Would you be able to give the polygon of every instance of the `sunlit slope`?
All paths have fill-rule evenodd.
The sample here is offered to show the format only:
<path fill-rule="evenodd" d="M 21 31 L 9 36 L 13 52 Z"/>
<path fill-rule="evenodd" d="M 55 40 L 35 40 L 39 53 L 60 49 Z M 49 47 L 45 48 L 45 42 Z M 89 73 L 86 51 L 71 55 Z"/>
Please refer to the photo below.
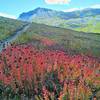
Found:
<path fill-rule="evenodd" d="M 66 20 L 55 17 L 53 18 L 45 18 L 47 19 L 42 18 L 38 18 L 38 17 L 33 19 L 33 22 L 39 23 L 43 24 L 42 23 L 47 25 L 59 27 L 63 28 L 70 29 L 78 31 L 86 32 L 99 33 L 100 33 L 100 16 L 98 15 L 99 16 L 95 16 L 91 17 L 93 16 L 89 17 L 81 18 L 77 18 Z"/>

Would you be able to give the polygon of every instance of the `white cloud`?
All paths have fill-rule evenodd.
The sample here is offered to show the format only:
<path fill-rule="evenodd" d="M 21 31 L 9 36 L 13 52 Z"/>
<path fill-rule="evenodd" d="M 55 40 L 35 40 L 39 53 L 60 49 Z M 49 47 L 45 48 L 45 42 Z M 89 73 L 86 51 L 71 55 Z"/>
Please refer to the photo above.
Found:
<path fill-rule="evenodd" d="M 70 12 L 79 10 L 83 10 L 85 8 L 73 8 L 64 10 L 62 11 L 66 12 Z"/>
<path fill-rule="evenodd" d="M 82 8 L 74 8 L 62 10 L 65 12 L 70 12 L 74 11 L 81 10 L 85 9 L 87 7 Z M 100 4 L 96 4 L 98 5 L 93 5 L 87 8 L 100 8 Z"/>
<path fill-rule="evenodd" d="M 96 4 L 96 5 L 91 6 L 91 8 L 100 8 L 100 4 Z"/>
<path fill-rule="evenodd" d="M 68 3 L 72 0 L 46 0 L 44 1 L 48 4 L 70 4 Z"/>
<path fill-rule="evenodd" d="M 65 12 L 70 12 L 78 10 L 81 10 L 78 8 L 70 8 L 72 9 L 62 10 Z"/>
<path fill-rule="evenodd" d="M 0 16 L 9 18 L 16 19 L 16 16 L 15 16 L 5 13 L 0 12 Z"/>

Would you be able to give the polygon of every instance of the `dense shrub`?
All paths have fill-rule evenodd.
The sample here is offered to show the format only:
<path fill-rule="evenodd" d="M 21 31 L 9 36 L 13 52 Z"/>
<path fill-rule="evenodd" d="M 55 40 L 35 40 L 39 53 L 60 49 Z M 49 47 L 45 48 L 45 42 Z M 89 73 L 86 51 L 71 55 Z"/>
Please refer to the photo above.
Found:
<path fill-rule="evenodd" d="M 0 54 L 0 94 L 1 98 L 12 98 L 16 100 L 25 100 L 25 98 L 33 98 L 33 100 L 87 100 L 94 97 L 96 94 L 100 89 L 100 64 L 99 59 L 83 55 L 69 55 L 61 51 L 45 50 L 41 51 L 36 49 L 30 45 L 20 45 L 18 46 L 10 46 L 3 50 Z M 98 98 L 98 97 L 99 96 L 95 97 Z"/>

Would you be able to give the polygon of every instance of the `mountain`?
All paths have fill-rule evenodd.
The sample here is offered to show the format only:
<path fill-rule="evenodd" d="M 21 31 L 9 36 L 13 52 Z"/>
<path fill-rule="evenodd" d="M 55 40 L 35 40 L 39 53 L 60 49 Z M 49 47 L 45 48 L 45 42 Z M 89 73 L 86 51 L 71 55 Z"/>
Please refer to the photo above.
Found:
<path fill-rule="evenodd" d="M 52 18 L 56 17 L 67 20 L 69 19 L 76 18 L 81 18 L 91 16 L 99 15 L 100 13 L 100 9 L 94 9 L 92 8 L 88 9 L 90 8 L 86 9 L 88 8 L 81 10 L 79 10 L 71 12 L 66 12 L 51 10 L 52 9 L 40 8 L 41 7 L 37 8 L 34 10 L 24 13 L 20 14 L 19 19 L 27 21 L 31 21 L 31 20 L 35 18 L 33 17 L 46 18 Z"/>
<path fill-rule="evenodd" d="M 78 10 L 70 12 L 66 12 L 58 11 L 53 10 L 44 8 L 35 8 L 37 9 L 24 13 L 20 14 L 19 18 L 18 19 L 26 21 L 40 23 L 53 26 L 64 28 L 67 28 L 79 31 L 90 32 L 99 33 L 100 31 L 99 24 L 100 26 L 100 9 L 98 8 L 87 8 L 82 10 Z"/>

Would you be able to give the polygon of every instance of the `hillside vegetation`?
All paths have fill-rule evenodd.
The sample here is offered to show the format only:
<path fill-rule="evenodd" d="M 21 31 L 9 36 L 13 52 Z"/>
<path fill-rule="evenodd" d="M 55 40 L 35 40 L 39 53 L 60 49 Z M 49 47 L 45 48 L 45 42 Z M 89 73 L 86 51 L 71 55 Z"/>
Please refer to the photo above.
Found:
<path fill-rule="evenodd" d="M 17 20 L 1 17 L 0 18 L 0 40 L 6 39 L 8 37 L 14 33 L 12 32 L 14 32 L 24 25 L 25 23 L 26 22 L 22 22 Z"/>
<path fill-rule="evenodd" d="M 69 29 L 61 28 L 57 27 L 49 26 L 42 24 L 30 23 L 30 27 L 24 32 L 20 34 L 19 34 L 17 38 L 15 38 L 13 42 L 15 42 L 17 44 L 28 44 L 30 43 L 36 47 L 40 49 L 57 49 L 65 51 L 68 51 L 70 53 L 79 53 L 92 54 L 98 56 L 100 55 L 100 34 L 96 33 L 91 33 L 85 32 L 87 33 L 75 31 Z M 1 17 L 0 16 L 1 21 L 0 19 L 0 40 L 3 40 L 13 35 L 15 31 L 22 27 L 22 26 L 26 24 L 26 22 L 19 21 L 5 18 Z"/>
<path fill-rule="evenodd" d="M 70 51 L 74 51 L 75 53 L 79 52 L 92 54 L 99 55 L 100 55 L 100 34 L 96 33 L 95 34 L 93 33 L 89 33 L 79 32 L 67 29 L 54 27 L 41 24 L 32 23 L 29 29 L 18 37 L 15 41 L 17 44 L 27 43 L 31 43 L 37 47 L 39 48 L 40 45 L 40 48 L 45 48 L 43 47 L 57 49 L 61 49 L 65 51 L 67 51 L 65 50 L 72 52 Z M 50 46 L 47 42 L 49 41 L 50 42 Z M 51 42 L 52 40 L 52 44 Z M 46 43 L 44 43 L 45 41 Z"/>

